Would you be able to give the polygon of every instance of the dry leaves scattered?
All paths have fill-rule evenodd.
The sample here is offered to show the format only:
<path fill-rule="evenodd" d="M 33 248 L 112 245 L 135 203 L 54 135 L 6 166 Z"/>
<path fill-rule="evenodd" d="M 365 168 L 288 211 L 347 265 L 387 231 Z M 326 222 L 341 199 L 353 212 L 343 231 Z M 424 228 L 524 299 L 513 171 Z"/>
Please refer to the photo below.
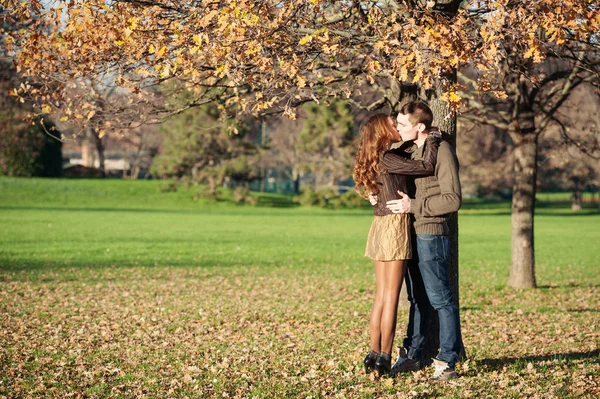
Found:
<path fill-rule="evenodd" d="M 468 398 L 503 397 L 557 398 L 562 397 L 597 397 L 600 393 L 600 331 L 597 314 L 600 307 L 598 287 L 561 287 L 522 292 L 499 290 L 475 297 L 463 289 L 461 302 L 464 339 L 470 359 L 458 366 L 462 378 L 445 384 L 428 383 L 429 369 L 382 382 L 364 375 L 360 362 L 367 349 L 367 320 L 374 288 L 371 270 L 350 270 L 346 278 L 330 274 L 324 265 L 322 271 L 300 271 L 282 267 L 268 269 L 236 267 L 225 269 L 175 268 L 150 268 L 64 269 L 28 279 L 28 275 L 3 273 L 0 294 L 0 397 L 191 397 L 247 398 L 252 397 L 378 397 L 411 398 L 448 397 Z M 401 310 L 398 331 L 403 331 L 407 311 Z"/>

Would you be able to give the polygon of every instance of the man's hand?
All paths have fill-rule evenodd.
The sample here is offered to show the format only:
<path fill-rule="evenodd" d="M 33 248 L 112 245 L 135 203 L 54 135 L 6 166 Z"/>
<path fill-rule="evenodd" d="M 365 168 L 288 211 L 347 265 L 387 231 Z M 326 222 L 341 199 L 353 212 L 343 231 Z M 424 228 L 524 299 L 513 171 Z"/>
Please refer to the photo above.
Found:
<path fill-rule="evenodd" d="M 391 200 L 386 203 L 386 207 L 394 213 L 409 213 L 411 205 L 411 200 L 408 195 L 400 191 L 397 192 L 401 197 L 401 199 L 395 200 Z"/>
<path fill-rule="evenodd" d="M 371 204 L 373 206 L 377 205 L 378 201 L 378 197 L 377 194 L 371 194 L 373 193 L 369 194 L 369 201 Z"/>

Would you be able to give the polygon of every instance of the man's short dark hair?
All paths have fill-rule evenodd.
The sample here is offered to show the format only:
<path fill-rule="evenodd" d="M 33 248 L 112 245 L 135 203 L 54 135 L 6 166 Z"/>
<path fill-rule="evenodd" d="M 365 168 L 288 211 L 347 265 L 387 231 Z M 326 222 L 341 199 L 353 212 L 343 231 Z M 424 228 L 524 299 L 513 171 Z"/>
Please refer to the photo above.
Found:
<path fill-rule="evenodd" d="M 401 114 L 409 116 L 409 121 L 413 126 L 419 123 L 423 123 L 428 130 L 431 127 L 433 122 L 433 114 L 431 110 L 428 105 L 422 102 L 418 101 L 412 101 L 403 105 L 400 111 Z"/>

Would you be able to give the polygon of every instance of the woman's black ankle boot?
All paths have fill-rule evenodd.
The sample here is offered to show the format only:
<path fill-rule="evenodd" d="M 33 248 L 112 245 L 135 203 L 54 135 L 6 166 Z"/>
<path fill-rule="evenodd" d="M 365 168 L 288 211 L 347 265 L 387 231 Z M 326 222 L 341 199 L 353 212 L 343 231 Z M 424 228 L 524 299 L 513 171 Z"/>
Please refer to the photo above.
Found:
<path fill-rule="evenodd" d="M 374 368 L 377 373 L 379 377 L 386 376 L 390 375 L 391 365 L 391 355 L 384 352 L 381 352 L 377 358 L 375 362 Z"/>
<path fill-rule="evenodd" d="M 368 374 L 374 370 L 376 361 L 379 354 L 372 350 L 371 350 L 364 359 L 363 363 L 365 368 L 365 373 Z"/>

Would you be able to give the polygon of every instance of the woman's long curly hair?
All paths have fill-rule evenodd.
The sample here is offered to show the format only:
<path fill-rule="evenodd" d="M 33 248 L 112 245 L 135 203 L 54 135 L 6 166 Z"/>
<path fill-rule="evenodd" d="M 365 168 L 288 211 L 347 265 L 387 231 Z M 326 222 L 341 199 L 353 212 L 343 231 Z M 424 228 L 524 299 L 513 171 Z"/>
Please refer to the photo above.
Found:
<path fill-rule="evenodd" d="M 381 153 L 389 149 L 394 140 L 393 131 L 393 123 L 389 116 L 380 113 L 369 117 L 360 129 L 360 140 L 358 149 L 355 160 L 353 178 L 356 184 L 355 189 L 363 198 L 368 198 L 370 193 L 376 194 L 378 192 L 377 185 L 377 173 L 381 172 L 379 165 L 379 160 Z"/>

